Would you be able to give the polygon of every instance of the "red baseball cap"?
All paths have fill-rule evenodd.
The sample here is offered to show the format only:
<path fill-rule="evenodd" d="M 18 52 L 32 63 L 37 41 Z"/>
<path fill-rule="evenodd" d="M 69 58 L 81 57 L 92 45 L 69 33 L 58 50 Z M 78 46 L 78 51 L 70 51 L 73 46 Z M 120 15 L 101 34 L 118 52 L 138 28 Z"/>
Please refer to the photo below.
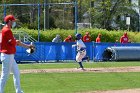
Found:
<path fill-rule="evenodd" d="M 16 20 L 14 16 L 12 15 L 8 15 L 4 18 L 4 22 L 6 22 Z"/>

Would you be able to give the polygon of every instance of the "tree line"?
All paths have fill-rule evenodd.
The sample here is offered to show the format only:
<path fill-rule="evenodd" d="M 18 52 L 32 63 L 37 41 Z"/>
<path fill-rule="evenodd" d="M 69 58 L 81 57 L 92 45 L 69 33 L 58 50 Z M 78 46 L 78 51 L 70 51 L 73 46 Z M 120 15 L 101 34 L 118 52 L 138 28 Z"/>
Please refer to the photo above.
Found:
<path fill-rule="evenodd" d="M 91 23 L 93 28 L 100 28 L 110 30 L 116 29 L 116 30 L 120 29 L 122 30 L 127 29 L 126 21 L 126 17 L 129 16 L 131 19 L 130 30 L 135 31 L 139 31 L 139 15 L 137 11 L 136 12 L 136 8 L 139 9 L 138 5 L 134 4 L 133 5 L 130 1 L 132 0 L 76 0 L 78 4 L 78 22 L 81 23 L 85 22 L 86 19 L 86 21 Z M 50 5 L 44 6 L 44 3 L 58 3 L 71 2 L 75 2 L 75 0 L 4 0 L 0 1 L 1 4 L 40 4 L 39 8 L 40 10 L 40 29 L 44 29 L 44 20 L 46 24 L 45 25 L 47 29 L 55 28 L 68 29 L 73 29 L 74 27 L 74 19 L 75 13 L 74 9 L 74 5 Z M 6 13 L 9 14 L 11 13 L 15 15 L 19 21 L 18 20 L 19 27 L 22 26 L 33 29 L 37 29 L 38 27 L 38 6 L 36 5 L 32 5 L 30 6 L 6 6 Z M 0 16 L 4 16 L 3 15 L 4 6 L 1 6 L 0 12 Z M 44 14 L 45 11 L 45 16 Z M 45 17 L 45 21 L 44 19 Z"/>

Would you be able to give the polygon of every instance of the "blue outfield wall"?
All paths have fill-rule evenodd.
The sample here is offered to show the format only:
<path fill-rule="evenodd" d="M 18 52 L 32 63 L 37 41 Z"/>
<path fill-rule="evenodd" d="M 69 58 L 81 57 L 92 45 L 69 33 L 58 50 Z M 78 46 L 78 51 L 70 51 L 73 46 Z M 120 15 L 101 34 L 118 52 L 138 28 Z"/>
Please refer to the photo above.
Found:
<path fill-rule="evenodd" d="M 27 53 L 25 48 L 17 46 L 17 51 L 15 57 L 16 61 L 42 61 L 57 60 L 75 60 L 76 55 L 77 51 L 76 53 L 76 47 L 74 48 L 72 48 L 72 45 L 76 43 L 64 43 L 66 42 L 61 43 L 45 42 L 36 42 L 38 43 L 34 43 L 36 47 L 36 51 L 32 54 L 30 55 Z M 85 43 L 87 47 L 87 55 L 90 56 L 90 59 L 93 59 L 93 43 L 91 42 L 89 43 Z"/>
<path fill-rule="evenodd" d="M 74 48 L 72 48 L 72 45 L 76 43 L 64 43 L 66 42 L 61 43 L 45 42 L 37 42 L 35 43 L 34 43 L 36 47 L 36 51 L 32 54 L 31 55 L 27 54 L 26 49 L 21 47 L 17 46 L 17 51 L 15 57 L 16 61 L 41 61 L 58 60 L 75 60 L 76 55 L 77 51 L 76 53 L 76 47 Z M 90 60 L 98 61 L 103 59 L 102 55 L 103 55 L 104 50 L 108 47 L 113 46 L 119 46 L 123 47 L 128 46 L 140 46 L 140 44 L 138 43 L 130 43 L 126 44 L 116 43 L 102 43 L 88 42 L 90 43 L 85 43 L 87 48 L 87 56 L 91 57 L 90 58 Z"/>

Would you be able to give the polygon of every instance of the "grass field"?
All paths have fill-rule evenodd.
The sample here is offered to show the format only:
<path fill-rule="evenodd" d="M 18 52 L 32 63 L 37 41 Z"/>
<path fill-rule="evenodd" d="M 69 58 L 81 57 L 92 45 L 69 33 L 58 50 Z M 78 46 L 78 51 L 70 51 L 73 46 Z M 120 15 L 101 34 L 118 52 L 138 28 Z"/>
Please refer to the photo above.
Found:
<path fill-rule="evenodd" d="M 86 91 L 105 90 L 129 89 L 134 88 L 140 88 L 140 82 L 139 78 L 140 76 L 140 72 L 114 73 L 103 73 L 85 72 L 79 72 L 75 73 L 69 72 L 71 73 L 65 72 L 67 73 L 39 73 L 21 74 L 21 81 L 22 89 L 23 89 L 25 93 L 73 93 Z M 47 63 L 43 64 L 19 64 L 19 66 L 20 70 L 27 69 L 42 69 L 65 68 L 76 68 L 78 65 L 75 63 Z M 93 62 L 86 63 L 85 61 L 84 66 L 87 68 L 91 68 L 106 67 L 104 68 L 111 67 L 119 67 L 136 66 L 140 66 L 140 62 L 136 62 L 132 61 L 132 62 Z M 10 75 L 10 77 L 8 81 L 5 89 L 5 93 L 15 93 L 15 90 L 13 84 L 12 75 Z"/>
<path fill-rule="evenodd" d="M 48 69 L 61 68 L 74 68 L 78 67 L 78 64 L 75 62 L 69 62 L 71 63 L 68 62 L 66 63 L 52 63 L 38 64 L 39 63 L 35 64 L 19 64 L 19 68 L 22 69 L 47 69 L 50 68 Z M 132 61 L 128 62 L 84 62 L 83 64 L 85 68 L 91 68 L 106 67 L 120 67 L 135 66 L 140 66 L 140 62 Z"/>

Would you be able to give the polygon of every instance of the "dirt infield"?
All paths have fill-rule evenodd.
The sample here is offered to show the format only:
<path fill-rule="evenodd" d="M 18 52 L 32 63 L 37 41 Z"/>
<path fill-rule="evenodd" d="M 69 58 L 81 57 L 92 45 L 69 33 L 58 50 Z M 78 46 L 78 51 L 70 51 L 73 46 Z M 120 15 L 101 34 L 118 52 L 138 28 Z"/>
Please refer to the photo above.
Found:
<path fill-rule="evenodd" d="M 82 71 L 87 72 L 100 73 L 115 72 L 140 72 L 140 66 L 135 66 L 131 67 L 118 67 L 104 68 L 85 68 L 85 70 L 81 70 L 76 68 L 71 68 L 57 69 L 34 69 L 24 70 L 20 70 L 21 73 L 52 73 L 57 72 L 57 73 L 72 72 L 84 72 Z M 77 92 L 80 93 L 140 93 L 140 89 L 126 89 L 124 90 L 116 90 L 102 91 L 96 91 L 82 92 Z"/>
<path fill-rule="evenodd" d="M 81 70 L 76 68 L 70 68 L 56 69 L 32 69 L 24 70 L 20 70 L 21 73 L 50 73 L 57 72 L 61 73 L 66 72 L 84 72 L 82 71 L 87 72 L 93 72 L 97 73 L 106 72 L 140 72 L 140 66 L 135 66 L 133 67 L 118 67 L 104 68 L 85 68 L 85 70 Z"/>
<path fill-rule="evenodd" d="M 140 89 L 126 89 L 122 90 L 116 90 L 104 91 L 98 91 L 86 92 L 87 93 L 140 93 Z M 82 93 L 86 93 L 84 92 L 79 92 Z"/>

